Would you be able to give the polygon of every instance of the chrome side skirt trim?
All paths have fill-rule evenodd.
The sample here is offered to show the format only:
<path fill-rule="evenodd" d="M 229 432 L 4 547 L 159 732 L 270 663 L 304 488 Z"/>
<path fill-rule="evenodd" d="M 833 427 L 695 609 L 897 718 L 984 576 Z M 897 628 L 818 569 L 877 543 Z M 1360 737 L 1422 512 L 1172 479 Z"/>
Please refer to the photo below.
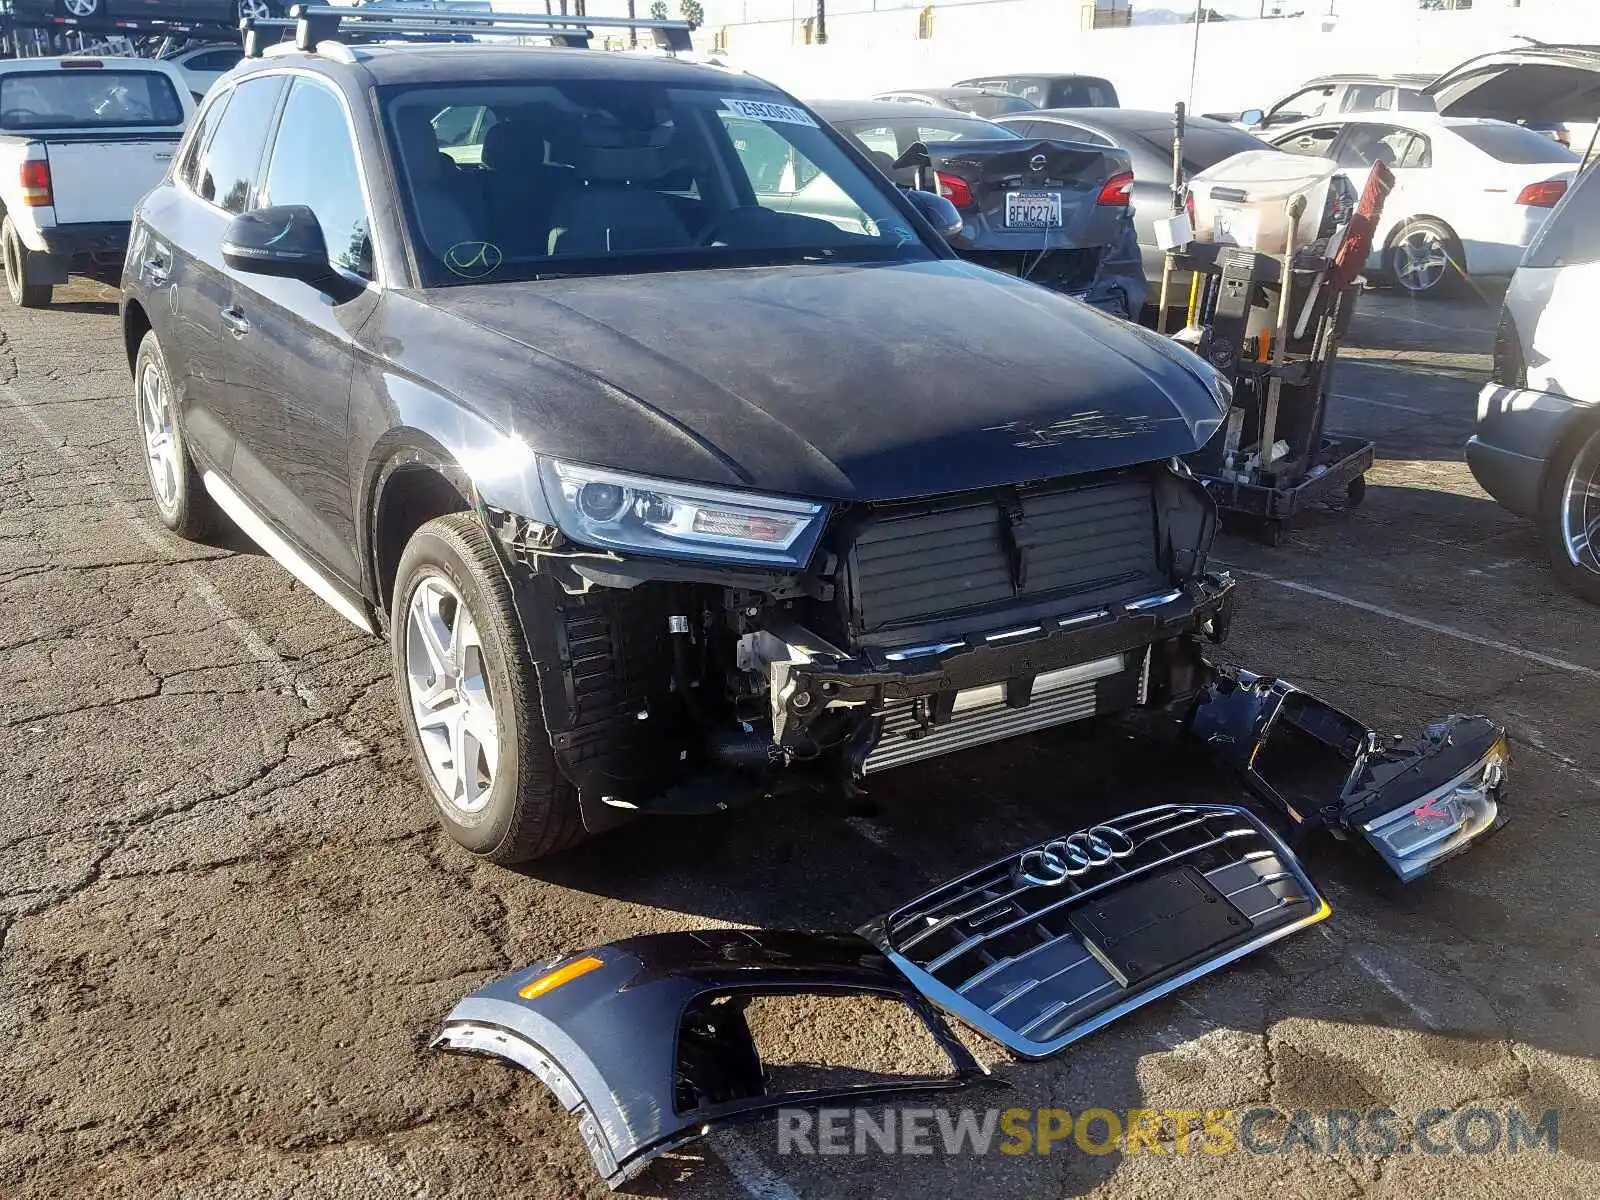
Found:
<path fill-rule="evenodd" d="M 320 572 L 263 520 L 216 471 L 206 470 L 203 475 L 204 486 L 215 502 L 244 533 L 296 579 L 364 633 L 373 634 L 374 630 L 366 614 L 348 599 L 335 584 Z"/>

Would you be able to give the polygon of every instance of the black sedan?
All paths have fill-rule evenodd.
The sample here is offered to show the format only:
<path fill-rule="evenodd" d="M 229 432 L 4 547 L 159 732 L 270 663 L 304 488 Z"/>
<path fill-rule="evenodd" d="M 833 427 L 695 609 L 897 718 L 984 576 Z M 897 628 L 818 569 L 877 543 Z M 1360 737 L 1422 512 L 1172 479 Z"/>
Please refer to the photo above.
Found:
<path fill-rule="evenodd" d="M 1040 110 L 1026 114 L 997 118 L 995 122 L 1028 137 L 1065 137 L 1122 150 L 1129 154 L 1135 178 L 1132 191 L 1135 226 L 1147 280 L 1159 281 L 1164 257 L 1155 240 L 1154 224 L 1172 213 L 1172 114 L 1168 112 L 1100 107 Z M 1191 118 L 1186 124 L 1183 159 L 1186 178 L 1240 152 L 1273 148 L 1238 127 L 1206 118 Z"/>

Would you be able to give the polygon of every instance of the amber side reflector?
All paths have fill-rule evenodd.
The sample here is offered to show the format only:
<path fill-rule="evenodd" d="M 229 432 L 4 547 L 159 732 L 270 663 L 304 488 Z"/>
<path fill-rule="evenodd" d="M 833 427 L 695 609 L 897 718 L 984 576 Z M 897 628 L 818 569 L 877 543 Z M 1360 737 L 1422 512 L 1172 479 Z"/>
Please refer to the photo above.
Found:
<path fill-rule="evenodd" d="M 579 977 L 603 966 L 602 960 L 593 956 L 585 956 L 556 969 L 523 986 L 519 991 L 519 996 L 525 999 L 533 999 L 545 994 Z"/>

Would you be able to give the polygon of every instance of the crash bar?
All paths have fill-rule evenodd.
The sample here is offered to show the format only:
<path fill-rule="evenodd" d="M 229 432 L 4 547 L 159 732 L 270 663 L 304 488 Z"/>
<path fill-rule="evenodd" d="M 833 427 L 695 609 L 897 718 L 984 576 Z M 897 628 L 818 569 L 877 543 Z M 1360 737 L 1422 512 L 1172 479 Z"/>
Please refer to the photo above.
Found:
<path fill-rule="evenodd" d="M 349 34 L 529 35 L 547 37 L 559 45 L 587 49 L 596 29 L 625 28 L 650 32 L 659 48 L 675 52 L 692 51 L 690 22 L 649 18 L 577 17 L 546 13 L 497 11 L 480 13 L 422 12 L 386 9 L 376 4 L 366 8 L 299 4 L 289 10 L 289 20 L 248 18 L 240 22 L 247 56 L 258 58 L 265 48 L 260 38 L 252 35 L 264 30 L 294 28 L 294 46 L 303 51 L 313 51 L 322 41 L 337 40 L 341 30 Z"/>

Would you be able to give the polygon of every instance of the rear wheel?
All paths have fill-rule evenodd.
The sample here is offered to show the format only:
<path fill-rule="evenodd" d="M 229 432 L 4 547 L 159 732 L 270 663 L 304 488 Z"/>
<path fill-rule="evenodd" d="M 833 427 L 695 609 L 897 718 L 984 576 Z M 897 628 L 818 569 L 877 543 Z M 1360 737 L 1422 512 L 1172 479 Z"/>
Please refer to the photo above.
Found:
<path fill-rule="evenodd" d="M 60 10 L 62 15 L 77 18 L 90 18 L 104 16 L 105 0 L 60 0 Z"/>
<path fill-rule="evenodd" d="M 26 282 L 26 250 L 9 215 L 0 222 L 0 259 L 2 259 L 7 290 L 12 302 L 20 307 L 29 308 L 43 307 L 50 303 L 53 291 L 51 284 L 31 284 Z"/>
<path fill-rule="evenodd" d="M 239 19 L 267 19 L 278 15 L 277 7 L 268 0 L 237 0 L 236 8 Z"/>
<path fill-rule="evenodd" d="M 412 536 L 400 560 L 393 600 L 391 646 L 393 675 L 408 741 L 427 790 L 450 837 L 469 851 L 500 864 L 513 864 L 567 848 L 585 837 L 575 788 L 560 774 L 544 723 L 534 667 L 512 604 L 509 584 L 484 530 L 472 513 L 456 513 L 428 521 Z"/>
<path fill-rule="evenodd" d="M 1541 533 L 1557 579 L 1565 588 L 1591 603 L 1600 603 L 1600 424 L 1593 423 L 1571 440 L 1551 464 L 1540 516 Z"/>
<path fill-rule="evenodd" d="M 1396 287 L 1404 293 L 1419 298 L 1436 298 L 1446 295 L 1463 277 L 1460 244 L 1452 230 L 1441 222 L 1429 218 L 1410 222 L 1401 228 L 1390 245 L 1386 257 L 1388 274 Z"/>
<path fill-rule="evenodd" d="M 134 371 L 136 415 L 146 458 L 147 474 L 157 514 L 166 527 L 188 540 L 201 540 L 215 529 L 219 513 L 188 454 L 177 412 L 176 398 L 155 333 L 147 332 L 140 344 Z"/>

